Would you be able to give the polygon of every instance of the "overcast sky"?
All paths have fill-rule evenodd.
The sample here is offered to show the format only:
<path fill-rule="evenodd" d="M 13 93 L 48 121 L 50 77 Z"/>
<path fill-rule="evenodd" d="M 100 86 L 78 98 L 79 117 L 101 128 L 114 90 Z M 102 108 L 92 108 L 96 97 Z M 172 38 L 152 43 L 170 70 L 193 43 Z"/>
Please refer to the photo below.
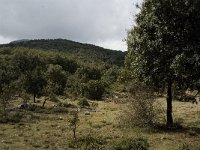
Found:
<path fill-rule="evenodd" d="M 108 48 L 119 50 L 126 50 L 126 43 L 121 41 L 126 38 L 126 33 L 133 23 L 133 16 L 137 11 L 134 5 L 138 2 L 140 2 L 143 0 L 0 0 L 0 43 L 7 43 L 13 40 L 26 39 L 42 39 L 46 38 L 51 39 L 60 38 L 72 40 L 80 42 L 95 44 L 103 47 Z"/>

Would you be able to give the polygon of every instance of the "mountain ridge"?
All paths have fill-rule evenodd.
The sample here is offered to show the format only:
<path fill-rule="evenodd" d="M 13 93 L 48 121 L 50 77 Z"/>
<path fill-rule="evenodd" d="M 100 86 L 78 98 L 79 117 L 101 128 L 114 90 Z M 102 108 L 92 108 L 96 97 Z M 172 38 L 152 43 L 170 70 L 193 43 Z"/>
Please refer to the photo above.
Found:
<path fill-rule="evenodd" d="M 86 43 L 82 43 L 70 40 L 64 39 L 36 39 L 32 40 L 24 39 L 21 40 L 13 41 L 7 44 L 0 44 L 0 48 L 4 47 L 13 48 L 18 48 L 20 47 L 32 49 L 36 49 L 46 51 L 55 51 L 67 53 L 70 56 L 68 57 L 73 56 L 74 59 L 82 59 L 84 63 L 85 62 L 89 61 L 89 62 L 93 61 L 94 62 L 103 62 L 110 65 L 123 66 L 126 53 L 118 50 L 105 49 L 105 48 L 91 44 Z"/>

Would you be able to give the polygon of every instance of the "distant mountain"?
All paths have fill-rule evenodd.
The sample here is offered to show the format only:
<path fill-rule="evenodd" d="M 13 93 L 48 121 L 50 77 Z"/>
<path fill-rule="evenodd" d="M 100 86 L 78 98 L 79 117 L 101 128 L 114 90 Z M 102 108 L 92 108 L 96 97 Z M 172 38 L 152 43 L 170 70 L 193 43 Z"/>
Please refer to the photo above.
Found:
<path fill-rule="evenodd" d="M 31 41 L 28 39 L 23 39 L 19 40 L 12 41 L 8 44 L 14 44 L 24 42 Z"/>
<path fill-rule="evenodd" d="M 92 63 L 103 63 L 107 65 L 112 65 L 123 66 L 126 53 L 126 52 L 119 51 L 107 49 L 97 46 L 90 44 L 86 44 L 64 39 L 46 39 L 30 40 L 25 39 L 21 40 L 15 41 L 8 43 L 10 44 L 1 44 L 0 47 L 1 48 L 3 47 L 16 48 L 22 47 L 32 49 L 37 49 L 47 51 L 56 51 L 63 52 L 67 53 L 68 56 L 81 61 L 81 62 Z"/>

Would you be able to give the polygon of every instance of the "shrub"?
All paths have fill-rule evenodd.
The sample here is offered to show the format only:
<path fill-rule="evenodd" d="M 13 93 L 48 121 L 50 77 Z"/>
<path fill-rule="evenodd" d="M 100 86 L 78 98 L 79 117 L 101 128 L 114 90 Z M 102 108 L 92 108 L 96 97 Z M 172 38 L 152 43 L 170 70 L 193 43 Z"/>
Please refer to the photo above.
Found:
<path fill-rule="evenodd" d="M 9 122 L 8 118 L 4 116 L 1 115 L 0 118 L 0 123 L 5 123 Z"/>
<path fill-rule="evenodd" d="M 37 113 L 43 113 L 45 110 L 40 106 L 33 104 L 29 104 L 27 108 L 25 108 L 29 111 L 33 111 Z"/>
<path fill-rule="evenodd" d="M 22 112 L 14 112 L 14 113 L 9 115 L 9 118 L 8 118 L 10 122 L 12 122 L 16 123 L 20 122 L 24 115 L 24 113 Z"/>
<path fill-rule="evenodd" d="M 146 139 L 140 138 L 136 139 L 124 139 L 121 141 L 117 141 L 119 142 L 115 143 L 114 148 L 116 150 L 148 150 L 149 145 Z"/>
<path fill-rule="evenodd" d="M 96 80 L 90 80 L 85 86 L 83 89 L 84 93 L 84 96 L 86 96 L 86 98 L 96 100 L 101 100 L 105 91 L 105 87 L 104 86 L 100 81 Z"/>
<path fill-rule="evenodd" d="M 158 116 L 157 116 L 160 112 L 157 111 L 160 110 L 156 108 L 154 104 L 156 98 L 154 94 L 154 92 L 151 88 L 144 85 L 140 83 L 133 83 L 129 89 L 130 93 L 130 100 L 127 106 L 128 106 L 128 109 L 122 113 L 119 119 L 120 119 L 120 124 L 124 126 L 125 125 L 130 127 L 134 126 L 145 127 L 149 127 L 153 125 L 158 120 L 156 120 Z"/>
<path fill-rule="evenodd" d="M 49 110 L 51 111 L 48 112 L 53 113 L 68 113 L 68 109 L 66 107 L 62 107 L 58 106 L 59 107 L 55 107 Z"/>
<path fill-rule="evenodd" d="M 54 94 L 50 95 L 49 100 L 49 101 L 56 102 L 60 102 L 60 101 Z"/>
<path fill-rule="evenodd" d="M 94 110 L 95 109 L 98 107 L 98 103 L 94 102 L 92 102 L 91 106 Z"/>
<path fill-rule="evenodd" d="M 187 95 L 182 96 L 179 100 L 179 101 L 188 102 L 192 102 L 193 104 L 196 103 L 197 104 L 198 103 L 195 97 L 196 96 Z"/>
<path fill-rule="evenodd" d="M 188 144 L 184 143 L 180 146 L 179 145 L 179 150 L 191 150 L 190 146 Z"/>
<path fill-rule="evenodd" d="M 22 112 L 14 112 L 10 113 L 7 117 L 3 116 L 0 116 L 1 118 L 0 119 L 0 123 L 5 123 L 9 122 L 16 123 L 20 122 L 24 115 L 24 113 Z"/>
<path fill-rule="evenodd" d="M 78 109 L 77 111 L 73 111 L 75 112 L 73 113 L 71 118 L 69 118 L 68 123 L 69 121 L 69 125 L 73 132 L 73 137 L 75 141 L 76 139 L 76 134 L 77 126 L 79 122 Z"/>
<path fill-rule="evenodd" d="M 76 141 L 74 140 L 70 141 L 70 145 L 68 145 L 72 148 L 74 148 L 79 147 L 80 149 L 89 150 L 98 150 L 102 149 L 104 144 L 106 144 L 106 139 L 101 137 L 94 137 L 90 135 L 88 135 L 83 137 L 82 137 L 76 140 Z"/>
<path fill-rule="evenodd" d="M 100 137 L 93 137 L 90 135 L 85 137 L 84 137 L 78 140 L 82 143 L 83 143 L 83 144 L 85 148 L 83 149 L 88 150 L 97 150 L 101 149 L 106 142 L 106 140 Z"/>
<path fill-rule="evenodd" d="M 86 98 L 81 98 L 78 103 L 78 104 L 81 108 L 90 107 L 90 105 L 87 100 Z"/>
<path fill-rule="evenodd" d="M 59 102 L 56 106 L 57 107 L 63 107 L 67 108 L 71 107 L 75 107 L 75 106 L 66 102 L 62 103 L 63 102 Z"/>
<path fill-rule="evenodd" d="M 200 146 L 194 145 L 196 146 L 185 143 L 183 143 L 183 144 L 179 146 L 179 150 L 199 150 L 200 148 Z"/>

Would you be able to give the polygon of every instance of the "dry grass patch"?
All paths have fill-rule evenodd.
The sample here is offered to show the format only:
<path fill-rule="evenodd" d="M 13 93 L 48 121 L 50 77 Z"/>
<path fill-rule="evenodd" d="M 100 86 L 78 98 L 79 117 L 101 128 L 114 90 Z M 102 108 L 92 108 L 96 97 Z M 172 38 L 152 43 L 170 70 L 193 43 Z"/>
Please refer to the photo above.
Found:
<path fill-rule="evenodd" d="M 174 110 L 174 116 L 176 121 L 179 117 L 182 122 L 185 129 L 183 130 L 170 132 L 161 130 L 151 130 L 143 128 L 125 128 L 117 126 L 117 116 L 126 108 L 126 104 L 116 104 L 112 102 L 108 102 L 98 101 L 96 109 L 80 109 L 80 112 L 78 113 L 80 121 L 77 127 L 77 139 L 87 140 L 86 136 L 91 136 L 96 146 L 99 146 L 96 139 L 102 139 L 105 141 L 101 147 L 101 148 L 107 150 L 111 150 L 115 148 L 113 146 L 116 140 L 121 140 L 125 138 L 136 138 L 140 137 L 148 140 L 150 150 L 160 150 L 158 149 L 167 150 L 167 149 L 174 150 L 178 150 L 185 143 L 192 146 L 199 147 L 200 135 L 198 131 L 200 127 L 199 115 L 200 105 L 193 104 L 180 102 L 173 102 Z M 22 150 L 33 149 L 75 149 L 69 147 L 70 144 L 73 138 L 73 134 L 69 126 L 68 120 L 71 114 L 67 113 L 62 113 L 52 114 L 36 113 L 32 112 L 34 116 L 39 116 L 39 119 L 23 120 L 19 123 L 14 123 L 0 124 L 0 149 L 18 149 Z M 50 108 L 58 103 L 47 101 L 45 107 Z M 158 100 L 165 109 L 165 100 L 162 98 Z M 67 100 L 68 103 L 75 105 L 77 104 L 78 100 L 74 101 Z M 74 110 L 73 108 L 69 108 L 69 112 Z M 18 105 L 20 101 L 16 101 L 16 105 Z M 66 102 L 66 100 L 62 99 L 61 102 Z M 90 105 L 94 101 L 89 101 Z M 89 115 L 86 115 L 86 112 L 89 112 Z M 83 145 L 82 149 L 84 149 L 84 142 Z M 36 104 L 39 105 L 43 102 Z"/>

